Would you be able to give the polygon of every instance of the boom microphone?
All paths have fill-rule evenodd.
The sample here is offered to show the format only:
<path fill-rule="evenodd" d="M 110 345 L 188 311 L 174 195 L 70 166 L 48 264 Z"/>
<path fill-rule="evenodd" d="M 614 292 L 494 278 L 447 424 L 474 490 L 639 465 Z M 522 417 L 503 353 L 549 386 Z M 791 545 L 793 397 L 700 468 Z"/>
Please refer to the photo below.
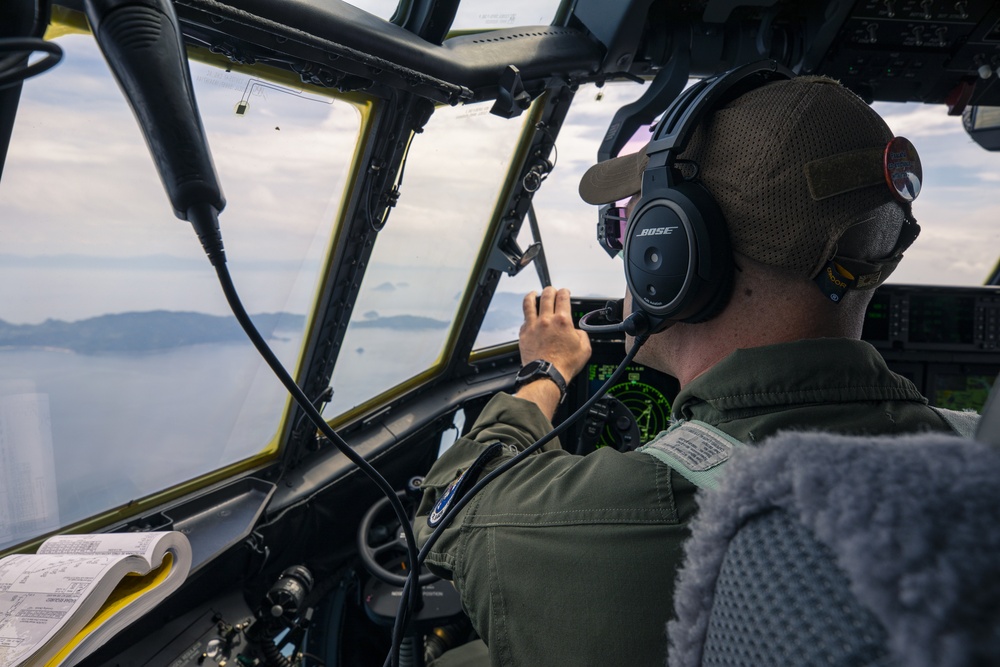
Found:
<path fill-rule="evenodd" d="M 579 329 L 589 333 L 603 333 L 622 332 L 633 337 L 646 335 L 649 331 L 661 331 L 673 325 L 664 318 L 655 318 L 640 310 L 633 311 L 627 318 L 623 318 L 624 300 L 619 298 L 618 300 L 608 301 L 605 307 L 585 314 L 579 321 Z M 606 324 L 591 324 L 592 319 L 601 317 L 610 323 Z"/>
<path fill-rule="evenodd" d="M 97 41 L 116 79 L 136 117 L 177 217 L 191 222 L 209 255 L 215 264 L 222 250 L 217 215 L 225 205 L 195 100 L 187 58 L 175 11 L 171 0 L 85 0 L 85 11 Z"/>

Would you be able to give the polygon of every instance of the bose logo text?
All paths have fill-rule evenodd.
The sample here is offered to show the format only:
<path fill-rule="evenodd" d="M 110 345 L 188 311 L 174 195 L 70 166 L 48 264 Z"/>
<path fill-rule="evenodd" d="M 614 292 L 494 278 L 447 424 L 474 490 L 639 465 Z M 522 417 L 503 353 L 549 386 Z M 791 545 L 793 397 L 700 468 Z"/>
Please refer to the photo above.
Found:
<path fill-rule="evenodd" d="M 638 237 L 661 235 L 667 235 L 671 234 L 674 230 L 678 228 L 677 226 L 668 227 L 650 228 L 642 230 Z"/>

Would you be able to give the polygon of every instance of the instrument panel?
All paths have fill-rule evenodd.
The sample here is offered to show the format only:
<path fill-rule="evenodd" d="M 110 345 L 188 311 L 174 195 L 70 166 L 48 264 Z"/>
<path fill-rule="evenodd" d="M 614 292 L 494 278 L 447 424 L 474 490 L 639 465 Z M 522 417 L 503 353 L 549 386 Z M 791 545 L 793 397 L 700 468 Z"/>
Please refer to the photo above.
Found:
<path fill-rule="evenodd" d="M 673 399 L 679 389 L 676 380 L 660 372 L 640 364 L 629 365 L 619 381 L 610 388 L 603 399 L 596 404 L 582 420 L 575 448 L 576 453 L 585 454 L 597 448 L 610 446 L 620 450 L 630 450 L 648 441 L 668 427 Z M 619 365 L 610 359 L 602 360 L 595 354 L 579 376 L 583 381 L 578 383 L 576 401 L 581 403 L 598 392 Z M 624 354 L 624 343 L 618 343 L 619 353 Z M 601 350 L 602 356 L 607 353 Z"/>
<path fill-rule="evenodd" d="M 946 102 L 960 113 L 965 104 L 989 106 L 997 105 L 997 89 L 989 80 L 998 63 L 1000 32 L 1000 6 L 986 0 L 857 0 L 833 40 L 833 47 L 826 51 L 818 68 L 823 74 L 836 78 L 866 98 L 899 101 L 916 100 Z"/>
<path fill-rule="evenodd" d="M 892 370 L 913 382 L 933 405 L 944 408 L 981 410 L 1000 370 L 1000 287 L 949 287 L 906 285 L 882 285 L 873 296 L 866 315 L 862 337 L 878 350 Z M 634 449 L 668 427 L 673 402 L 680 388 L 675 378 L 638 363 L 630 365 L 620 381 L 608 390 L 609 400 L 599 402 L 570 433 L 563 446 L 582 455 L 607 445 L 621 450 Z M 591 360 L 571 386 L 563 412 L 556 419 L 564 418 L 597 392 L 621 361 L 625 352 L 625 336 L 617 332 L 591 334 L 593 352 Z M 573 312 L 576 322 L 586 313 L 605 307 L 602 300 L 573 300 Z"/>
<path fill-rule="evenodd" d="M 597 448 L 610 446 L 620 450 L 631 450 L 650 440 L 668 427 L 673 401 L 679 390 L 679 385 L 673 377 L 642 364 L 634 363 L 627 367 L 618 382 L 608 390 L 606 399 L 602 399 L 570 430 L 563 443 L 564 448 L 579 454 L 588 454 Z M 625 337 L 619 331 L 591 335 L 592 355 L 590 360 L 570 386 L 566 402 L 556 417 L 557 421 L 566 417 L 597 392 L 617 368 L 625 353 Z M 584 299 L 572 299 L 574 321 L 578 322 L 586 313 L 604 308 L 606 301 Z"/>
<path fill-rule="evenodd" d="M 879 288 L 869 304 L 862 337 L 876 348 L 886 360 L 891 369 L 913 381 L 933 405 L 944 408 L 981 410 L 1000 368 L 1000 287 L 967 288 L 905 285 L 886 285 Z"/>
<path fill-rule="evenodd" d="M 658 386 L 662 387 L 667 378 L 660 373 L 641 365 L 634 364 L 626 368 L 623 378 L 607 391 L 624 405 L 634 416 L 642 441 L 646 441 L 667 427 L 670 418 L 671 402 Z M 592 396 L 605 382 L 615 369 L 616 365 L 606 364 L 589 364 L 586 370 L 588 381 L 587 394 Z M 603 444 L 610 444 L 605 440 Z"/>

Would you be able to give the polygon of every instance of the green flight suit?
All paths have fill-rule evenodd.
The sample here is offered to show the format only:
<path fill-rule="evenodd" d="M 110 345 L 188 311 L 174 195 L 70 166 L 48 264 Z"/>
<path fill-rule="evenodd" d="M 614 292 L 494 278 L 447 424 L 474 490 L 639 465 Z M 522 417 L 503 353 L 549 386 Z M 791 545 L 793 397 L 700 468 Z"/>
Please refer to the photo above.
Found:
<path fill-rule="evenodd" d="M 488 646 L 492 665 L 545 666 L 664 665 L 666 654 L 665 622 L 673 615 L 672 595 L 676 570 L 681 564 L 688 523 L 696 511 L 695 486 L 656 458 L 640 452 L 621 453 L 605 448 L 581 458 L 551 444 L 492 482 L 470 502 L 429 553 L 427 565 L 455 583 L 474 625 Z M 867 343 L 844 339 L 818 339 L 737 351 L 688 384 L 676 398 L 673 408 L 674 419 L 699 419 L 746 443 L 758 442 L 782 429 L 813 429 L 848 434 L 884 434 L 951 429 L 929 406 L 911 382 L 889 371 L 879 354 Z M 469 433 L 442 455 L 429 472 L 414 528 L 422 544 L 432 530 L 427 520 L 439 498 L 491 442 L 513 445 L 486 467 L 489 471 L 548 432 L 552 426 L 532 403 L 501 394 L 493 398 Z"/>

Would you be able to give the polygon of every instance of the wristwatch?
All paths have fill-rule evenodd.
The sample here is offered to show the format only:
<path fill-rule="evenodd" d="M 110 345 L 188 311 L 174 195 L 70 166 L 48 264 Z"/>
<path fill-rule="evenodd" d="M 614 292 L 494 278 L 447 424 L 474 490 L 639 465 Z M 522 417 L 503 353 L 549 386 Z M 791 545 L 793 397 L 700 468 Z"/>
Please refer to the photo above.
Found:
<path fill-rule="evenodd" d="M 529 362 L 522 366 L 515 379 L 515 390 L 525 385 L 540 379 L 547 378 L 552 380 L 560 390 L 560 403 L 565 399 L 567 388 L 566 381 L 552 363 L 544 360 L 539 359 Z"/>

